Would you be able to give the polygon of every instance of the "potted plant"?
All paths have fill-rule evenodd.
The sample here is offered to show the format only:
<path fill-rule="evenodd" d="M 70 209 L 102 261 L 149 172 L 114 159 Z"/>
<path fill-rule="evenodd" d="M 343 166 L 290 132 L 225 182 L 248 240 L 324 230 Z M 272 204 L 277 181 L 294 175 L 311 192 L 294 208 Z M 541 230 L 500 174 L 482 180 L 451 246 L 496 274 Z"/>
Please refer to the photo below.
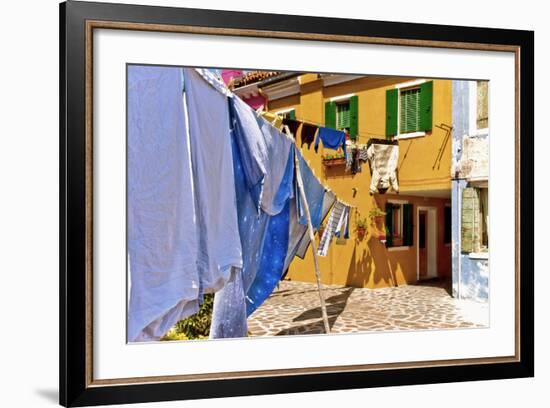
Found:
<path fill-rule="evenodd" d="M 372 220 L 376 221 L 380 220 L 384 220 L 386 213 L 379 208 L 375 206 L 369 212 L 369 216 Z"/>
<path fill-rule="evenodd" d="M 356 226 L 355 231 L 359 240 L 361 240 L 365 237 L 366 233 L 367 225 L 367 219 L 365 218 L 358 218 L 356 221 Z"/>
<path fill-rule="evenodd" d="M 328 154 L 323 156 L 322 160 L 324 165 L 328 167 L 344 164 L 345 164 L 345 158 L 343 154 L 344 153 L 337 153 L 335 154 Z"/>

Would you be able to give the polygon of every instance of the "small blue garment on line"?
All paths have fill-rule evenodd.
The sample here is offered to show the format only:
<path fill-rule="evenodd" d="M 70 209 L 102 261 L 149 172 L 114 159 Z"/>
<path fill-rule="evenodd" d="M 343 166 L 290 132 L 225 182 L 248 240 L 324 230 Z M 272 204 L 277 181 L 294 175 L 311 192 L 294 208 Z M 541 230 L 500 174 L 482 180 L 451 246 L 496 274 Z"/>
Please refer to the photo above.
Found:
<path fill-rule="evenodd" d="M 344 157 L 347 157 L 346 151 L 346 147 L 345 132 L 338 130 L 330 128 L 323 127 L 319 127 L 318 134 L 315 143 L 314 148 L 317 153 L 318 149 L 320 139 L 323 143 L 323 147 L 335 150 L 338 150 L 339 147 L 342 147 L 344 153 Z"/>
<path fill-rule="evenodd" d="M 301 154 L 297 152 L 301 176 L 304 188 L 304 192 L 309 207 L 313 228 L 318 229 L 322 221 L 322 215 L 323 201 L 325 192 L 325 188 L 315 176 Z M 301 197 L 297 190 L 295 193 L 298 211 L 299 223 L 303 225 L 307 225 L 307 220 Z"/>

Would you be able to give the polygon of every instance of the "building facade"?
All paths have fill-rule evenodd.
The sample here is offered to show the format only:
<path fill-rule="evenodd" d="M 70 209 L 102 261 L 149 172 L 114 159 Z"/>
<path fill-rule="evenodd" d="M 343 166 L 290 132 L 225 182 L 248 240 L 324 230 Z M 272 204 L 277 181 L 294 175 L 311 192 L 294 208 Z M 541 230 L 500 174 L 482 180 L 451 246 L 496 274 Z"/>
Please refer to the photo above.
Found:
<path fill-rule="evenodd" d="M 487 302 L 489 295 L 489 232 L 488 228 L 489 212 L 489 196 L 488 192 L 489 160 L 488 81 L 453 81 L 453 118 L 454 130 L 453 134 L 452 197 L 453 241 L 452 255 L 453 287 L 453 297 Z"/>
<path fill-rule="evenodd" d="M 306 145 L 301 146 L 302 153 L 321 181 L 340 198 L 353 206 L 349 239 L 336 239 L 331 245 L 326 257 L 319 257 L 323 283 L 374 288 L 416 283 L 420 280 L 436 278 L 450 279 L 455 278 L 451 265 L 454 261 L 455 249 L 450 247 L 460 221 L 456 218 L 457 210 L 451 202 L 455 182 L 452 178 L 453 129 L 455 97 L 455 86 L 453 81 L 380 76 L 364 76 L 321 74 L 293 74 L 285 73 L 264 78 L 257 82 L 234 87 L 234 91 L 245 100 L 261 96 L 264 100 L 264 109 L 272 113 L 313 124 L 345 130 L 349 134 L 348 147 L 361 146 L 376 140 L 392 141 L 400 148 L 397 169 L 399 193 L 391 189 L 383 193 L 370 194 L 371 176 L 370 165 L 364 162 L 360 172 L 350 172 L 334 150 L 319 148 L 318 152 Z M 315 282 L 313 257 L 309 249 L 304 259 L 295 258 L 287 272 L 286 279 Z M 299 147 L 301 137 L 299 128 L 295 136 Z M 361 234 L 361 227 L 366 224 L 366 234 Z"/>

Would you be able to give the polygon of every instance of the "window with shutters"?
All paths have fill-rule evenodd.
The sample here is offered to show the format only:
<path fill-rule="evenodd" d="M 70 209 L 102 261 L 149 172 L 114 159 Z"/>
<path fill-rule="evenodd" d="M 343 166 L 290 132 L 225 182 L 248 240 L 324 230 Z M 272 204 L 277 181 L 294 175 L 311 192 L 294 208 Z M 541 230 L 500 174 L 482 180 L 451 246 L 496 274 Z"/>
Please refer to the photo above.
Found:
<path fill-rule="evenodd" d="M 386 217 L 386 247 L 403 247 L 412 245 L 413 227 L 413 217 L 412 204 L 393 202 L 387 202 L 385 207 Z"/>
<path fill-rule="evenodd" d="M 399 119 L 400 124 L 399 129 L 400 133 L 411 133 L 420 130 L 420 98 L 421 90 L 419 87 L 410 89 L 402 90 L 400 92 L 400 96 L 399 106 L 400 110 Z"/>
<path fill-rule="evenodd" d="M 338 102 L 336 105 L 336 128 L 339 130 L 344 130 L 349 132 L 350 126 L 350 101 L 348 100 L 346 101 Z"/>
<path fill-rule="evenodd" d="M 432 131 L 433 117 L 433 101 L 434 81 L 416 80 L 408 83 L 398 85 L 394 88 L 386 90 L 386 125 L 385 134 L 388 139 L 395 137 L 402 139 L 425 136 L 427 132 Z"/>
<path fill-rule="evenodd" d="M 358 95 L 347 95 L 331 100 L 325 102 L 325 119 L 324 126 L 344 131 L 349 135 L 350 139 L 355 140 L 359 132 L 358 123 L 359 125 L 359 99 Z"/>

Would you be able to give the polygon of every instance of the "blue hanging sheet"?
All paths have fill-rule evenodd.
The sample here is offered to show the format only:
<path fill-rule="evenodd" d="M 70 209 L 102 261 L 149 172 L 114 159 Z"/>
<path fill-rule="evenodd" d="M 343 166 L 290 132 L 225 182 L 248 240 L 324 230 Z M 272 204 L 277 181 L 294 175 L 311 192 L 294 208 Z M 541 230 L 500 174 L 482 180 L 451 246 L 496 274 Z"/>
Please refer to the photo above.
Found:
<path fill-rule="evenodd" d="M 312 224 L 314 229 L 318 229 L 322 221 L 322 214 L 323 202 L 325 191 L 324 187 L 315 176 L 301 154 L 297 153 L 299 162 L 300 172 L 303 181 L 304 191 L 310 212 Z M 301 197 L 298 191 L 295 192 L 298 209 L 299 224 L 307 225 L 307 220 Z"/>
<path fill-rule="evenodd" d="M 264 162 L 268 173 L 265 178 L 267 184 L 279 179 L 279 189 L 268 188 L 261 198 L 263 203 L 266 197 L 270 197 L 272 201 L 265 203 L 270 210 L 279 210 L 278 214 L 270 216 L 261 208 L 258 213 L 258 200 L 256 186 L 250 184 L 245 163 L 252 163 L 257 159 L 249 156 L 253 153 L 240 148 L 239 139 L 247 138 L 251 142 L 258 144 L 254 141 L 255 137 L 265 137 L 264 133 L 257 133 L 254 123 L 249 127 L 238 126 L 241 113 L 233 107 L 230 111 L 233 128 L 232 135 L 232 148 L 239 231 L 243 253 L 243 270 L 234 269 L 230 282 L 215 295 L 210 337 L 215 338 L 244 337 L 247 333 L 246 319 L 248 306 L 245 298 L 248 291 L 248 297 L 257 307 L 269 296 L 276 284 L 271 283 L 276 275 L 280 278 L 288 246 L 289 210 L 289 199 L 293 197 L 294 161 L 294 145 L 281 134 L 272 135 L 282 139 L 272 139 L 266 148 L 278 151 L 287 151 L 287 161 L 280 160 L 280 155 L 268 155 L 272 160 L 282 164 Z M 238 103 L 238 98 L 232 98 L 229 102 L 231 106 Z M 288 148 L 280 147 L 280 143 L 289 143 Z M 277 174 L 270 173 L 270 169 L 281 173 Z M 264 130 L 271 133 L 270 128 Z M 272 265 L 270 259 L 274 260 Z"/>
<path fill-rule="evenodd" d="M 270 218 L 261 253 L 260 263 L 256 277 L 246 296 L 247 316 L 250 316 L 271 294 L 282 277 L 284 264 L 288 249 L 289 229 L 290 201 L 287 202 L 283 210 L 278 214 Z"/>
<path fill-rule="evenodd" d="M 240 103 L 237 98 L 233 98 L 229 100 L 230 110 L 230 120 L 232 127 L 231 138 L 235 188 L 237 205 L 239 233 L 243 252 L 243 270 L 234 269 L 230 282 L 222 289 L 215 294 L 212 319 L 210 331 L 210 338 L 221 338 L 242 337 L 247 335 L 245 294 L 255 278 L 258 265 L 260 251 L 262 247 L 269 216 L 263 210 L 258 212 L 259 196 L 257 188 L 260 184 L 251 183 L 250 173 L 246 170 L 255 166 L 258 162 L 249 149 L 242 149 L 244 139 L 251 143 L 258 145 L 254 138 L 262 137 L 260 132 L 254 133 L 255 127 L 242 128 L 238 109 L 234 106 Z M 255 180 L 263 180 L 263 176 Z"/>

